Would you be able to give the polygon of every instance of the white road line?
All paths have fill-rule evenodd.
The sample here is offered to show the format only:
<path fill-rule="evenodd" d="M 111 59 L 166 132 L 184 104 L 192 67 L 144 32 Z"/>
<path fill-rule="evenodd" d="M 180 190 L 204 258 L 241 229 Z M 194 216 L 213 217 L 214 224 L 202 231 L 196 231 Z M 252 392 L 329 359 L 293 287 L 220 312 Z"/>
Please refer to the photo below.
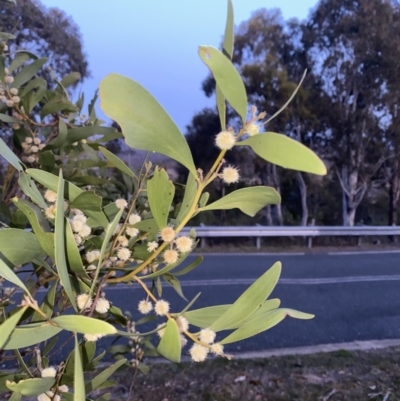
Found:
<path fill-rule="evenodd" d="M 400 253 L 400 250 L 374 250 L 370 251 L 346 251 L 332 252 L 328 252 L 327 255 L 332 256 L 336 256 L 359 255 L 378 254 L 396 254 Z"/>
<path fill-rule="evenodd" d="M 308 278 L 304 279 L 298 278 L 283 278 L 279 280 L 278 284 L 283 285 L 320 285 L 331 284 L 348 283 L 373 282 L 400 281 L 400 275 L 380 275 L 378 276 L 356 276 L 344 277 L 322 278 Z M 256 279 L 245 278 L 241 279 L 225 279 L 203 280 L 181 280 L 181 286 L 184 287 L 218 286 L 237 285 L 251 285 Z M 121 284 L 117 286 L 108 286 L 106 291 L 117 291 L 133 289 L 133 285 Z M 167 283 L 163 283 L 163 287 L 172 288 Z M 40 288 L 39 292 L 46 292 L 48 291 Z"/>
<path fill-rule="evenodd" d="M 197 252 L 190 255 L 195 256 L 204 256 L 202 257 L 211 256 L 220 256 L 224 257 L 231 256 L 235 257 L 240 256 L 271 256 L 275 257 L 284 256 L 304 256 L 307 254 L 304 252 L 258 252 L 260 253 L 255 252 L 247 253 L 248 252 L 226 253 L 206 253 Z"/>

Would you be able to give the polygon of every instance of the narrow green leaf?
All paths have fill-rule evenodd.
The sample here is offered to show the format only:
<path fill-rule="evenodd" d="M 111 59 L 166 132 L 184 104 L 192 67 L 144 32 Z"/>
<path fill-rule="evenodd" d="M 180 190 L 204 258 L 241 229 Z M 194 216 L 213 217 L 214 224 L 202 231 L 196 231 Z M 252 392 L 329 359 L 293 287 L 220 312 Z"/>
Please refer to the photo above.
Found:
<path fill-rule="evenodd" d="M 158 224 L 156 223 L 155 219 L 145 219 L 147 220 L 143 220 L 136 224 L 132 226 L 142 231 L 152 233 L 157 233 L 160 231 L 159 228 Z"/>
<path fill-rule="evenodd" d="M 280 322 L 286 317 L 286 313 L 281 309 L 277 309 L 269 312 L 262 316 L 258 316 L 248 322 L 244 325 L 240 327 L 221 341 L 221 344 L 228 344 L 234 342 L 240 341 L 258 334 L 271 328 L 276 325 Z"/>
<path fill-rule="evenodd" d="M 88 126 L 73 128 L 68 130 L 68 135 L 67 140 L 69 144 L 80 141 L 83 139 L 87 139 L 92 136 L 97 135 L 110 135 L 115 133 L 116 129 L 112 127 L 104 127 L 97 125 L 91 125 L 93 126 Z"/>
<path fill-rule="evenodd" d="M 108 245 L 113 235 L 114 231 L 118 224 L 120 220 L 123 213 L 123 209 L 120 209 L 118 213 L 110 225 L 107 229 L 105 237 L 103 241 L 97 266 L 95 273 L 89 293 L 89 298 L 91 298 L 93 293 L 94 293 L 94 288 L 96 284 L 99 273 L 100 270 L 103 262 L 106 251 L 107 251 Z"/>
<path fill-rule="evenodd" d="M 58 284 L 58 279 L 54 280 L 50 288 L 47 292 L 45 297 L 39 307 L 40 307 L 41 311 L 45 313 L 45 315 L 49 318 L 51 318 L 53 313 L 55 300 L 55 296 Z M 33 314 L 31 322 L 33 323 L 35 322 L 39 322 L 44 320 L 44 317 L 42 315 L 35 311 L 35 313 Z"/>
<path fill-rule="evenodd" d="M 108 323 L 104 321 L 97 319 L 85 316 L 77 315 L 64 315 L 53 318 L 52 321 L 63 329 L 74 332 L 86 334 L 115 334 L 117 331 L 115 327 Z"/>
<path fill-rule="evenodd" d="M 268 300 L 263 303 L 253 314 L 249 316 L 241 322 L 235 327 L 232 327 L 232 329 L 237 327 L 246 325 L 248 321 L 249 322 L 258 318 L 262 319 L 261 318 L 266 315 L 266 313 L 279 308 L 280 304 L 280 300 L 275 298 L 275 299 Z"/>
<path fill-rule="evenodd" d="M 157 348 L 157 352 L 165 358 L 173 362 L 180 363 L 181 357 L 181 342 L 179 330 L 177 323 L 174 319 L 169 319 L 164 333 L 159 344 Z"/>
<path fill-rule="evenodd" d="M 123 365 L 127 362 L 127 359 L 123 358 L 107 368 L 86 384 L 85 389 L 86 393 L 89 393 L 97 389 L 113 374 Z"/>
<path fill-rule="evenodd" d="M 6 114 L 0 113 L 0 121 L 2 121 L 6 123 L 18 123 L 21 122 L 17 119 Z"/>
<path fill-rule="evenodd" d="M 47 377 L 43 378 L 33 378 L 22 380 L 17 383 L 11 382 L 6 383 L 7 387 L 12 391 L 16 392 L 24 396 L 37 396 L 46 392 L 49 391 L 55 382 L 55 378 L 51 377 Z"/>
<path fill-rule="evenodd" d="M 35 205 L 31 203 L 24 199 L 14 198 L 13 201 L 17 208 L 23 212 L 28 219 L 37 238 L 43 250 L 54 260 L 54 234 L 50 232 L 46 232 L 49 230 L 48 222 L 44 218 L 39 208 Z"/>
<path fill-rule="evenodd" d="M 27 61 L 31 58 L 29 53 L 23 52 L 19 52 L 21 53 L 17 53 L 17 54 L 12 61 L 8 69 L 9 69 L 10 72 L 12 72 L 20 67 Z"/>
<path fill-rule="evenodd" d="M 82 193 L 76 197 L 70 205 L 70 208 L 74 208 L 79 209 L 84 212 L 91 211 L 102 211 L 102 198 L 96 194 L 92 191 L 88 191 Z"/>
<path fill-rule="evenodd" d="M 234 37 L 234 14 L 232 2 L 231 0 L 228 0 L 228 4 L 227 17 L 224 37 L 223 46 L 222 50 L 223 54 L 231 60 L 233 55 Z M 221 90 L 217 84 L 216 87 L 216 97 L 217 107 L 221 125 L 221 129 L 224 130 L 226 129 L 226 109 L 225 98 Z"/>
<path fill-rule="evenodd" d="M 66 239 L 65 236 L 65 227 L 64 204 L 64 185 L 65 185 L 62 173 L 60 169 L 59 181 L 57 193 L 56 218 L 55 217 L 54 235 L 55 261 L 61 284 L 64 288 L 69 300 L 76 312 L 78 312 L 69 277 L 66 257 L 65 246 Z"/>
<path fill-rule="evenodd" d="M 199 207 L 202 208 L 206 205 L 209 199 L 210 194 L 208 192 L 204 192 L 200 198 L 199 203 Z"/>
<path fill-rule="evenodd" d="M 47 323 L 32 323 L 34 324 L 25 325 L 17 327 L 12 333 L 9 337 L 7 343 L 3 347 L 4 350 L 20 349 L 34 345 L 47 340 L 58 334 L 62 329 L 59 327 L 54 326 Z"/>
<path fill-rule="evenodd" d="M 246 214 L 253 217 L 260 210 L 267 205 L 280 203 L 281 199 L 279 194 L 273 187 L 258 186 L 256 187 L 252 187 L 239 189 L 212 203 L 199 209 L 198 212 L 209 210 L 225 210 L 237 208 Z"/>
<path fill-rule="evenodd" d="M 47 58 L 41 58 L 34 61 L 30 64 L 26 66 L 16 75 L 12 84 L 12 87 L 19 89 L 22 85 L 29 81 L 42 67 L 48 60 Z"/>
<path fill-rule="evenodd" d="M 63 77 L 61 81 L 61 83 L 64 88 L 68 88 L 68 87 L 73 85 L 78 81 L 81 79 L 81 74 L 78 72 L 71 72 Z"/>
<path fill-rule="evenodd" d="M 62 112 L 75 112 L 77 111 L 77 107 L 71 102 L 65 98 L 55 98 L 45 104 L 42 108 L 40 114 L 41 119 L 42 119 L 48 115 L 57 113 Z"/>
<path fill-rule="evenodd" d="M 58 189 L 58 180 L 57 176 L 47 172 L 41 170 L 35 169 L 27 169 L 26 172 L 29 175 L 34 179 L 47 188 L 57 193 Z M 107 219 L 103 212 L 91 211 L 87 210 L 86 214 L 89 218 L 87 224 L 92 227 L 106 227 L 108 223 Z M 65 180 L 65 197 L 69 202 L 73 202 L 80 194 L 85 192 L 75 185 Z"/>
<path fill-rule="evenodd" d="M 66 123 L 60 117 L 58 124 L 58 134 L 56 138 L 55 138 L 47 144 L 45 149 L 47 150 L 61 148 L 65 143 L 67 139 L 68 129 Z"/>
<path fill-rule="evenodd" d="M 266 124 L 272 120 L 280 114 L 290 103 L 293 99 L 300 88 L 306 76 L 307 70 L 305 70 L 301 79 L 298 85 L 288 100 L 280 109 L 264 122 L 264 124 Z"/>
<path fill-rule="evenodd" d="M 82 259 L 75 241 L 73 233 L 70 224 L 66 221 L 65 228 L 66 252 L 66 259 L 68 268 L 79 276 L 83 276 L 84 277 L 89 278 L 83 265 Z"/>
<path fill-rule="evenodd" d="M 0 351 L 4 346 L 7 342 L 12 333 L 28 307 L 26 306 L 25 306 L 11 316 L 0 325 Z M 1 266 L 0 264 L 0 268 L 1 270 Z"/>
<path fill-rule="evenodd" d="M 114 74 L 110 74 L 100 82 L 100 89 L 101 107 L 105 114 L 120 125 L 124 136 L 128 145 L 133 148 L 142 150 L 153 151 L 163 154 L 177 161 L 186 167 L 192 174 L 196 176 L 196 169 L 188 144 L 179 129 L 155 98 L 144 88 L 136 82 L 120 75 Z"/>
<path fill-rule="evenodd" d="M 7 280 L 11 282 L 20 288 L 31 298 L 32 298 L 30 293 L 26 286 L 25 285 L 14 272 L 0 257 L 0 277 L 2 277 Z"/>
<path fill-rule="evenodd" d="M 228 304 L 226 305 L 220 305 L 208 307 L 203 308 L 186 312 L 182 315 L 188 319 L 189 323 L 195 326 L 204 328 L 209 327 L 218 319 L 233 305 Z"/>
<path fill-rule="evenodd" d="M 160 169 L 156 167 L 152 178 L 147 181 L 147 192 L 150 209 L 154 219 L 160 229 L 162 229 L 167 226 L 169 212 L 175 192 L 175 188 L 164 169 Z"/>
<path fill-rule="evenodd" d="M 178 279 L 172 275 L 167 273 L 163 275 L 164 280 L 174 288 L 174 289 L 183 299 L 187 301 L 187 299 L 184 295 L 182 291 L 181 285 Z"/>
<path fill-rule="evenodd" d="M 47 205 L 36 185 L 33 181 L 25 172 L 21 172 L 20 175 L 18 182 L 21 188 L 26 195 L 31 198 L 31 200 L 43 209 L 47 208 Z"/>
<path fill-rule="evenodd" d="M 280 310 L 284 311 L 284 312 L 289 316 L 293 318 L 305 320 L 307 320 L 311 319 L 315 317 L 315 315 L 287 308 L 284 308 Z"/>
<path fill-rule="evenodd" d="M 120 210 L 116 205 L 114 201 L 103 208 L 103 211 L 107 218 L 109 222 L 111 222 L 119 212 Z"/>
<path fill-rule="evenodd" d="M 137 180 L 136 176 L 126 164 L 119 158 L 111 152 L 105 148 L 100 146 L 99 150 L 111 164 L 125 174 Z"/>
<path fill-rule="evenodd" d="M 327 171 L 326 167 L 320 158 L 311 150 L 299 142 L 281 134 L 269 132 L 255 135 L 237 143 L 237 146 L 250 146 L 256 154 L 265 160 L 271 163 L 286 168 L 321 175 L 325 175 Z"/>
<path fill-rule="evenodd" d="M 203 259 L 203 257 L 202 256 L 198 256 L 195 260 L 186 267 L 174 273 L 175 276 L 181 276 L 187 274 L 191 271 L 195 269 L 196 267 L 202 263 Z"/>
<path fill-rule="evenodd" d="M 195 178 L 192 174 L 188 174 L 188 176 L 186 184 L 184 196 L 180 210 L 177 217 L 177 221 L 180 222 L 185 218 L 189 211 L 194 201 L 197 192 L 198 186 L 197 182 Z"/>
<path fill-rule="evenodd" d="M 244 84 L 237 70 L 230 60 L 220 51 L 214 47 L 210 46 L 199 46 L 199 55 L 203 62 L 208 66 L 211 71 L 218 86 L 222 93 L 234 110 L 238 113 L 242 120 L 243 124 L 246 122 L 247 110 L 248 105 L 246 92 Z"/>
<path fill-rule="evenodd" d="M 17 171 L 22 172 L 23 170 L 23 166 L 24 166 L 20 160 L 19 159 L 6 144 L 3 140 L 3 139 L 0 138 L 0 155 L 4 157 Z M 0 115 L 0 121 L 1 119 L 1 113 Z"/>
<path fill-rule="evenodd" d="M 4 261 L 8 262 L 14 266 L 19 266 L 30 262 L 34 259 L 40 257 L 44 254 L 39 242 L 33 233 L 20 229 L 8 228 L 0 229 L 0 256 Z M 21 249 L 21 244 L 23 244 L 23 249 Z"/>
<path fill-rule="evenodd" d="M 77 335 L 75 332 L 75 351 L 74 356 L 75 354 L 74 375 L 74 401 L 86 401 L 85 385 L 82 361 Z"/>
<path fill-rule="evenodd" d="M 40 77 L 39 77 L 32 79 L 19 93 L 19 95 L 21 98 L 26 96 L 28 93 L 34 89 L 41 87 L 48 89 L 47 88 L 47 81 Z"/>
<path fill-rule="evenodd" d="M 9 399 L 9 401 L 20 401 L 22 399 L 22 395 L 19 393 L 14 392 Z"/>
<path fill-rule="evenodd" d="M 265 273 L 250 286 L 235 302 L 232 306 L 211 325 L 211 330 L 218 331 L 233 328 L 257 310 L 269 296 L 277 284 L 281 271 L 281 263 L 277 262 Z"/>

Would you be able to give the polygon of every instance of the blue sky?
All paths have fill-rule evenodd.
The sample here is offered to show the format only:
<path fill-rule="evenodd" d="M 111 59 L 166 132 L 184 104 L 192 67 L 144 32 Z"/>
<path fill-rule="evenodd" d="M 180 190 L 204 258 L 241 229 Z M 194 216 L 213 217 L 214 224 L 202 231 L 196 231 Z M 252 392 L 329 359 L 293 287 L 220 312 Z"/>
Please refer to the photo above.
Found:
<path fill-rule="evenodd" d="M 226 16 L 226 0 L 148 0 L 144 1 L 132 0 L 41 0 L 44 5 L 62 9 L 73 18 L 80 28 L 93 77 L 85 81 L 80 89 L 84 91 L 87 99 L 91 97 L 103 77 L 112 72 L 123 74 L 137 81 L 152 93 L 164 107 L 183 131 L 195 113 L 205 107 L 214 105 L 214 99 L 207 99 L 201 90 L 201 82 L 207 75 L 208 71 L 197 55 L 197 45 L 208 45 L 219 46 L 224 29 Z M 285 18 L 306 18 L 310 9 L 316 5 L 317 0 L 233 0 L 236 25 L 250 17 L 252 12 L 260 8 L 280 8 Z"/>

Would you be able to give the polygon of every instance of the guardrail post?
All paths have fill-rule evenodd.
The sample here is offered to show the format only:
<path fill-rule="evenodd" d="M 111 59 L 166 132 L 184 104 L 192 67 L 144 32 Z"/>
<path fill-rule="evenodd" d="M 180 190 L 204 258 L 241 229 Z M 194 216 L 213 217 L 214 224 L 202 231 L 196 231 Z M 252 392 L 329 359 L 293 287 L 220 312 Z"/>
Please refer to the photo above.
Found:
<path fill-rule="evenodd" d="M 205 247 L 205 237 L 201 237 L 200 247 L 203 248 Z"/>
<path fill-rule="evenodd" d="M 312 247 L 312 237 L 307 237 L 307 246 L 310 250 Z"/>
<path fill-rule="evenodd" d="M 256 237 L 256 246 L 257 250 L 259 250 L 261 246 L 261 237 Z"/>
<path fill-rule="evenodd" d="M 362 245 L 362 237 L 360 236 L 358 236 L 357 245 L 360 246 Z"/>

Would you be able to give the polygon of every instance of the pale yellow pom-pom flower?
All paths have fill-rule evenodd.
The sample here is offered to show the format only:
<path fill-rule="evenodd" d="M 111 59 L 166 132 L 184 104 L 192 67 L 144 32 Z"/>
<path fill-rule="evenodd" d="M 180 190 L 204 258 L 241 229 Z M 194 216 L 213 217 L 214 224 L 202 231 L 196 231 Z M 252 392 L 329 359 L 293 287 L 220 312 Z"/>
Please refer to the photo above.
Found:
<path fill-rule="evenodd" d="M 84 224 L 81 229 L 80 229 L 78 233 L 81 237 L 85 238 L 89 236 L 91 233 L 91 229 L 88 225 Z"/>
<path fill-rule="evenodd" d="M 229 131 L 222 131 L 216 136 L 215 141 L 217 147 L 222 150 L 227 150 L 232 149 L 236 142 L 236 139 L 233 132 Z"/>
<path fill-rule="evenodd" d="M 141 300 L 138 305 L 138 309 L 140 313 L 145 314 L 147 314 L 152 311 L 153 307 L 152 303 L 149 301 L 145 300 Z"/>
<path fill-rule="evenodd" d="M 83 293 L 81 294 L 79 294 L 76 298 L 77 305 L 80 310 L 91 307 L 93 301 L 90 297 L 89 299 L 89 294 Z"/>
<path fill-rule="evenodd" d="M 94 342 L 103 337 L 104 337 L 104 334 L 84 334 L 84 337 L 86 341 L 89 341 Z"/>
<path fill-rule="evenodd" d="M 212 330 L 208 328 L 205 328 L 201 330 L 199 336 L 199 340 L 204 343 L 209 344 L 213 343 L 215 339 L 216 335 L 216 333 Z"/>
<path fill-rule="evenodd" d="M 41 376 L 42 378 L 49 377 L 56 377 L 57 371 L 54 367 L 50 367 L 43 369 L 41 372 Z"/>
<path fill-rule="evenodd" d="M 176 250 L 168 249 L 163 254 L 163 256 L 165 263 L 170 264 L 176 263 L 179 257 L 179 255 L 177 251 Z"/>
<path fill-rule="evenodd" d="M 61 396 L 57 394 L 56 393 L 55 395 L 53 391 L 47 391 L 46 393 L 40 394 L 37 398 L 38 401 L 61 401 Z"/>
<path fill-rule="evenodd" d="M 136 237 L 138 235 L 139 231 L 139 229 L 132 227 L 127 227 L 125 233 L 126 231 L 126 235 L 128 235 L 130 237 Z"/>
<path fill-rule="evenodd" d="M 94 250 L 86 253 L 86 261 L 87 259 L 88 263 L 91 263 L 98 259 L 100 256 L 100 251 L 98 250 Z"/>
<path fill-rule="evenodd" d="M 177 325 L 180 333 L 187 331 L 188 331 L 189 327 L 189 321 L 183 316 L 179 316 L 176 320 Z"/>
<path fill-rule="evenodd" d="M 125 199 L 121 198 L 115 201 L 115 206 L 116 204 L 117 208 L 121 209 L 125 209 L 128 205 L 127 201 Z"/>
<path fill-rule="evenodd" d="M 161 237 L 161 239 L 165 242 L 170 242 L 175 238 L 176 234 L 175 230 L 171 227 L 167 226 L 162 229 L 160 233 Z"/>
<path fill-rule="evenodd" d="M 193 361 L 196 362 L 201 362 L 205 360 L 209 351 L 209 349 L 208 348 L 196 343 L 190 348 L 189 352 Z"/>
<path fill-rule="evenodd" d="M 181 236 L 176 239 L 175 243 L 179 251 L 183 253 L 189 252 L 192 250 L 193 246 L 193 239 L 187 236 Z"/>
<path fill-rule="evenodd" d="M 164 300 L 158 300 L 155 305 L 154 308 L 156 314 L 160 316 L 162 316 L 166 315 L 169 311 L 169 302 Z"/>
<path fill-rule="evenodd" d="M 51 219 L 55 219 L 56 207 L 55 205 L 52 205 L 45 209 L 45 214 L 47 218 Z"/>
<path fill-rule="evenodd" d="M 141 221 L 141 216 L 136 213 L 132 213 L 129 217 L 128 221 L 130 222 L 128 223 L 133 225 Z"/>
<path fill-rule="evenodd" d="M 250 136 L 254 136 L 258 134 L 259 132 L 259 127 L 258 125 L 254 123 L 250 123 L 245 126 L 245 133 L 246 133 Z"/>
<path fill-rule="evenodd" d="M 155 241 L 150 241 L 152 242 L 148 242 L 147 247 L 147 251 L 150 252 L 154 252 L 158 247 L 159 246 L 157 242 Z"/>
<path fill-rule="evenodd" d="M 238 169 L 234 167 L 230 166 L 229 167 L 225 167 L 222 172 L 222 178 L 225 183 L 229 184 L 238 182 L 240 177 L 239 174 Z"/>
<path fill-rule="evenodd" d="M 48 190 L 45 191 L 44 196 L 47 201 L 51 203 L 55 203 L 57 199 L 57 194 L 55 192 L 48 189 Z M 30 137 L 29 139 L 31 139 Z"/>
<path fill-rule="evenodd" d="M 123 261 L 127 261 L 130 257 L 131 255 L 131 251 L 127 248 L 122 248 L 118 250 L 117 255 L 119 259 Z"/>
<path fill-rule="evenodd" d="M 107 299 L 103 298 L 99 298 L 96 304 L 95 309 L 98 313 L 103 314 L 107 313 L 110 308 L 110 303 Z"/>
<path fill-rule="evenodd" d="M 87 219 L 85 215 L 81 212 L 83 214 L 77 214 L 74 216 L 72 220 L 74 221 L 78 221 L 84 224 L 86 223 Z M 75 209 L 73 210 L 77 210 L 79 209 Z"/>
<path fill-rule="evenodd" d="M 219 343 L 216 343 L 211 345 L 211 352 L 217 355 L 223 355 L 223 349 L 224 349 L 223 345 Z"/>

